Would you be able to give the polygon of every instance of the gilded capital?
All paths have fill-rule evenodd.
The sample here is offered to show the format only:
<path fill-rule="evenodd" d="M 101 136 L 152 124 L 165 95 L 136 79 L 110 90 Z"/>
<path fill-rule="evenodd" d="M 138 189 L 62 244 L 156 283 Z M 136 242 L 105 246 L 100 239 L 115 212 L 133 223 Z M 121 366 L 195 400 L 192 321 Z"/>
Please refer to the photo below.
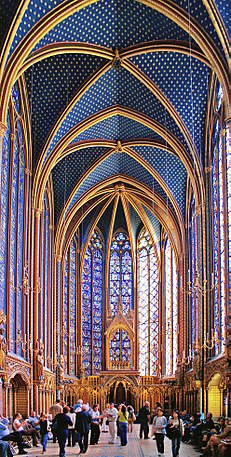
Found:
<path fill-rule="evenodd" d="M 4 136 L 5 131 L 6 133 L 7 127 L 7 126 L 0 121 L 0 137 L 3 138 Z"/>

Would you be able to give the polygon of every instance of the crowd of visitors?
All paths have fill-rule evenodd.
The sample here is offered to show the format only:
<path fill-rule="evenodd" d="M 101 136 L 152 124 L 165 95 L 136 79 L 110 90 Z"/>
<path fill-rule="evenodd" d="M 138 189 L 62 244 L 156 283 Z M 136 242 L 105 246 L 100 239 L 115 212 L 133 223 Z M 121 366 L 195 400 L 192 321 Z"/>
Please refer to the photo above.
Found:
<path fill-rule="evenodd" d="M 155 405 L 154 411 L 150 412 L 150 403 L 146 401 L 136 417 L 133 407 L 122 403 L 116 407 L 113 403 L 107 404 L 104 410 L 100 414 L 99 405 L 95 404 L 91 407 L 79 399 L 76 405 L 69 407 L 62 401 L 58 401 L 51 406 L 48 415 L 42 412 L 38 418 L 33 410 L 29 418 L 24 418 L 17 412 L 12 421 L 11 428 L 8 420 L 0 414 L 0 457 L 12 457 L 13 453 L 12 445 L 17 443 L 19 454 L 27 454 L 26 448 L 33 445 L 37 447 L 40 439 L 43 455 L 46 451 L 48 439 L 53 439 L 54 444 L 58 440 L 60 457 L 65 457 L 65 450 L 66 444 L 73 447 L 78 445 L 80 454 L 86 453 L 89 445 L 98 445 L 101 433 L 108 433 L 108 444 L 117 444 L 119 437 L 121 446 L 126 446 L 128 442 L 128 434 L 133 432 L 133 422 L 139 423 L 139 437 L 144 440 L 154 438 L 159 456 L 164 456 L 165 440 L 166 435 L 171 441 L 172 457 L 179 457 L 181 441 L 193 445 L 202 452 L 201 456 L 218 456 L 227 457 L 227 441 L 231 436 L 231 422 L 222 417 L 216 425 L 214 422 L 211 413 L 207 413 L 205 420 L 201 420 L 200 414 L 193 413 L 191 416 L 185 411 L 180 412 L 175 409 L 167 419 L 159 401 Z M 228 446 L 228 453 L 231 448 Z"/>

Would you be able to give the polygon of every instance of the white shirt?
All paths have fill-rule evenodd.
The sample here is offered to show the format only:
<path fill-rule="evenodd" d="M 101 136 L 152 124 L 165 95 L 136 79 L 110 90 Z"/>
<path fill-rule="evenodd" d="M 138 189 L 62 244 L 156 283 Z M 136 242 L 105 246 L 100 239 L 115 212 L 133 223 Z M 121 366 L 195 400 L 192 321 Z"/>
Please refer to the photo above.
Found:
<path fill-rule="evenodd" d="M 108 415 L 109 417 L 108 418 L 109 422 L 116 422 L 117 417 L 118 413 L 117 409 L 114 406 L 113 408 L 109 410 Z"/>
<path fill-rule="evenodd" d="M 71 420 L 73 425 L 72 426 L 68 425 L 68 429 L 74 429 L 75 427 L 76 417 L 76 413 L 73 413 L 69 412 L 68 411 L 67 416 L 69 416 Z"/>
<path fill-rule="evenodd" d="M 19 422 L 19 420 L 20 419 L 15 419 L 13 423 L 13 429 L 18 432 L 24 431 L 23 425 L 22 427 L 20 420 Z M 19 424 L 19 428 L 18 426 Z"/>

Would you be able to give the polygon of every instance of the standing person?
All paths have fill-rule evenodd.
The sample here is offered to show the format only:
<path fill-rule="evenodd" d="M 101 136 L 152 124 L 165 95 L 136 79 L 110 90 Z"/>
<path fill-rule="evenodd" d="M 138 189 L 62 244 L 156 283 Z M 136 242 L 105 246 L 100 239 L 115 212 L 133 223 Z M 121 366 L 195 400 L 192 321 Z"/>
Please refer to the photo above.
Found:
<path fill-rule="evenodd" d="M 74 447 L 76 443 L 75 440 L 75 430 L 76 418 L 76 414 L 73 407 L 70 407 L 70 410 L 67 415 L 69 416 L 72 422 L 72 425 L 69 425 L 68 428 L 68 445 L 70 448 L 70 446 Z"/>
<path fill-rule="evenodd" d="M 52 417 L 52 422 L 55 419 L 56 415 L 63 412 L 63 408 L 60 403 L 60 399 L 57 399 L 55 404 L 50 407 L 49 412 L 50 413 Z M 57 435 L 56 437 L 56 432 L 53 428 L 52 435 L 53 433 L 53 443 L 56 443 Z"/>
<path fill-rule="evenodd" d="M 102 423 L 101 432 L 103 432 L 107 433 L 109 429 L 108 424 L 108 419 L 107 415 L 110 409 L 110 405 L 111 404 L 107 403 L 105 409 L 104 409 L 102 414 L 103 418 Z"/>
<path fill-rule="evenodd" d="M 129 415 L 126 407 L 123 403 L 121 406 L 121 410 L 119 412 L 118 410 L 119 426 L 119 434 L 121 441 L 121 446 L 125 446 L 127 445 L 128 427 L 128 415 Z"/>
<path fill-rule="evenodd" d="M 88 448 L 88 439 L 90 427 L 91 420 L 91 416 L 88 410 L 88 406 L 85 404 L 82 405 L 82 410 L 76 414 L 76 428 L 79 438 L 78 437 L 78 442 L 80 449 L 80 453 L 86 453 Z"/>
<path fill-rule="evenodd" d="M 118 412 L 114 405 L 114 403 L 110 403 L 110 409 L 108 413 L 109 429 L 110 437 L 108 443 L 111 444 L 115 444 L 116 442 L 116 423 Z"/>
<path fill-rule="evenodd" d="M 184 436 L 184 427 L 182 419 L 180 419 L 180 414 L 178 410 L 174 410 L 173 412 L 173 416 L 169 419 L 169 426 L 170 438 L 172 442 L 172 456 L 174 457 L 178 457 L 179 455 L 180 446 L 181 442 L 181 437 Z"/>
<path fill-rule="evenodd" d="M 157 410 L 157 415 L 155 416 L 153 420 L 153 424 L 152 428 L 155 435 L 157 448 L 158 452 L 158 456 L 164 456 L 164 442 L 166 431 L 167 420 L 165 416 L 163 415 L 163 411 L 159 406 Z"/>
<path fill-rule="evenodd" d="M 147 400 L 144 404 L 144 406 L 140 409 L 139 414 L 140 427 L 140 431 L 139 436 L 141 440 L 144 432 L 144 439 L 148 439 L 149 429 L 150 411 L 150 404 Z"/>
<path fill-rule="evenodd" d="M 48 439 L 49 425 L 48 419 L 44 413 L 41 413 L 39 423 L 40 429 L 40 433 L 41 443 L 43 447 L 42 452 L 43 455 L 46 451 Z"/>
<path fill-rule="evenodd" d="M 60 451 L 59 456 L 61 457 L 65 457 L 65 447 L 68 436 L 68 426 L 73 424 L 72 423 L 72 422 L 69 416 L 68 417 L 68 412 L 70 411 L 69 407 L 65 406 L 64 405 L 63 411 L 62 413 L 58 413 L 53 420 L 53 428 L 55 423 L 56 423 L 56 435 L 58 440 Z"/>
<path fill-rule="evenodd" d="M 118 438 L 120 436 L 119 423 L 119 418 L 118 414 L 122 409 L 122 404 L 120 404 L 118 405 L 117 414 L 116 426 L 117 434 L 116 432 Z"/>
<path fill-rule="evenodd" d="M 99 410 L 99 406 L 100 405 L 97 404 L 93 405 L 93 410 L 91 414 L 91 431 L 90 444 L 93 445 L 98 444 L 99 439 L 100 435 L 100 428 L 99 423 L 101 418 Z"/>
<path fill-rule="evenodd" d="M 133 429 L 133 423 L 135 419 L 135 416 L 133 407 L 130 405 L 127 406 L 128 416 L 128 433 L 132 433 Z"/>

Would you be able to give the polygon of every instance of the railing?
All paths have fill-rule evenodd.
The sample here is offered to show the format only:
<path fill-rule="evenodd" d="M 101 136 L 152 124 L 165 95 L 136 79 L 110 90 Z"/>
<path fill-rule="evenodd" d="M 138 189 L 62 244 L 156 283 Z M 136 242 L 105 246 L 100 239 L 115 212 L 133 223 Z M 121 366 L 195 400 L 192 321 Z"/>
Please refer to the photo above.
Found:
<path fill-rule="evenodd" d="M 116 361 L 112 362 L 110 362 L 109 369 L 114 370 L 130 370 L 132 369 L 131 364 L 130 362 Z"/>

